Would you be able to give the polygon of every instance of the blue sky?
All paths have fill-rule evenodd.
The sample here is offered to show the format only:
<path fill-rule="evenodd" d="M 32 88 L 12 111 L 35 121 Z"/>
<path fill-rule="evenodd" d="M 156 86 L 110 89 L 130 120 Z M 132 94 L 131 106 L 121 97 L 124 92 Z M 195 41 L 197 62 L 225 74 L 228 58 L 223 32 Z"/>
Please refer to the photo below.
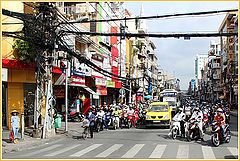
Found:
<path fill-rule="evenodd" d="M 157 38 L 151 40 L 153 40 L 157 48 L 156 52 L 159 60 L 158 62 L 161 68 L 167 71 L 172 75 L 180 79 L 180 83 L 181 89 L 187 89 L 189 81 L 194 77 L 194 61 L 197 54 L 207 54 L 209 49 L 210 41 L 213 40 L 219 41 L 219 38 L 191 38 L 191 40 L 183 40 L 183 38 L 177 39 L 172 38 L 162 39 L 155 39 Z M 233 2 L 228 2 L 126 2 L 125 6 L 131 13 L 135 15 L 139 15 L 141 7 L 143 4 L 144 12 L 145 16 L 170 14 L 181 13 L 197 12 L 218 10 L 233 9 L 238 8 L 238 2 Z M 218 31 L 222 21 L 226 15 L 221 13 L 222 14 L 207 16 L 207 15 L 195 17 L 191 17 L 168 19 L 160 19 L 148 20 L 146 21 L 148 32 L 150 33 L 154 32 L 169 33 L 175 32 L 180 33 L 184 33 L 205 32 Z"/>

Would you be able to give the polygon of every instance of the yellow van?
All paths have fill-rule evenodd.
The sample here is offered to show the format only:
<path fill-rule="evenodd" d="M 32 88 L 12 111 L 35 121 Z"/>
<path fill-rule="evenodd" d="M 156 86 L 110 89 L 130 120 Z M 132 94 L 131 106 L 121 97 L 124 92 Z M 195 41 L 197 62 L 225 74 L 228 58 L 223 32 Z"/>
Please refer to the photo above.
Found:
<path fill-rule="evenodd" d="M 171 115 L 171 111 L 172 111 L 170 107 L 169 106 L 168 102 L 152 102 L 149 107 L 146 111 L 146 127 L 151 126 L 167 126 L 169 129 L 170 125 L 172 116 Z"/>

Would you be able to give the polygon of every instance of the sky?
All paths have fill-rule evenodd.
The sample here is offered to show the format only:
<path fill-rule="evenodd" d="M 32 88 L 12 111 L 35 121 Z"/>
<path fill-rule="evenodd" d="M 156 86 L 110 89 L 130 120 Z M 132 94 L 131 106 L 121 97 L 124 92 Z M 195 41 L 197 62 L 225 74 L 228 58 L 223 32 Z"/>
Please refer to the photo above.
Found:
<path fill-rule="evenodd" d="M 194 65 L 195 59 L 197 54 L 207 54 L 209 49 L 211 39 L 212 40 L 219 41 L 219 38 L 192 38 L 189 40 L 171 38 L 163 39 L 151 38 L 157 47 L 156 51 L 160 68 L 166 71 L 180 80 L 180 88 L 184 90 L 188 89 L 189 82 L 194 76 Z M 182 13 L 200 12 L 205 11 L 210 11 L 230 9 L 238 9 L 238 2 L 210 2 L 204 1 L 206 2 L 126 2 L 124 5 L 132 14 L 136 16 L 140 14 L 141 7 L 143 6 L 144 12 L 144 16 L 160 15 Z M 177 33 L 216 32 L 219 28 L 226 14 L 222 13 L 220 14 L 208 15 L 204 15 L 196 17 L 188 17 L 165 19 L 155 19 L 146 21 L 147 29 L 148 33 L 158 32 L 159 33 L 171 33 L 175 32 Z"/>

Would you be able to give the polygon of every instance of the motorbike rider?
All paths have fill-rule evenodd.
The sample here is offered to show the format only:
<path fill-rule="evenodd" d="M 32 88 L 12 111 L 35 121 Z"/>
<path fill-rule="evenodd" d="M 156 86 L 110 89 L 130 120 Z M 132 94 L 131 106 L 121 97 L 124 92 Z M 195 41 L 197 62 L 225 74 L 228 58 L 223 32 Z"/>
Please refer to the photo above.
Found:
<path fill-rule="evenodd" d="M 97 117 L 103 118 L 105 113 L 101 107 L 97 113 Z M 103 120 L 101 123 L 100 130 L 103 130 Z"/>
<path fill-rule="evenodd" d="M 130 103 L 129 108 L 127 111 L 127 116 L 134 116 L 135 112 L 135 111 Z M 133 126 L 136 127 L 135 120 L 133 120 Z"/>
<path fill-rule="evenodd" d="M 178 122 L 180 122 L 181 136 L 182 137 L 186 136 L 185 135 L 185 131 L 184 124 L 186 116 L 185 113 L 184 113 L 182 108 L 178 108 L 178 113 L 174 116 L 172 120 Z"/>
<path fill-rule="evenodd" d="M 193 112 L 192 116 L 191 116 L 190 120 L 193 120 L 194 119 L 198 121 L 199 128 L 199 132 L 201 140 L 202 141 L 204 141 L 203 136 L 203 129 L 202 131 L 203 123 L 203 114 L 201 110 L 200 111 L 199 107 L 196 107 Z"/>
<path fill-rule="evenodd" d="M 214 122 L 215 120 L 221 128 L 222 135 L 224 138 L 225 140 L 225 130 L 224 132 L 225 126 L 225 115 L 223 114 L 223 110 L 220 108 L 217 109 L 217 114 L 214 118 Z"/>

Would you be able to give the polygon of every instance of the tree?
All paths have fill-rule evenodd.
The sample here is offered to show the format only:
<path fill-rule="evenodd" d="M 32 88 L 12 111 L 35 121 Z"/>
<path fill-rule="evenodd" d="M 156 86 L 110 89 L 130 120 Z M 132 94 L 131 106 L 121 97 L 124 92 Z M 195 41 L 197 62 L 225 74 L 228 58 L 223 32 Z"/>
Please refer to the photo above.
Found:
<path fill-rule="evenodd" d="M 14 57 L 19 60 L 27 62 L 31 62 L 35 61 L 36 56 L 36 52 L 37 53 L 35 48 L 33 44 L 27 41 L 20 39 L 16 39 L 13 45 L 14 52 L 13 53 Z"/>

